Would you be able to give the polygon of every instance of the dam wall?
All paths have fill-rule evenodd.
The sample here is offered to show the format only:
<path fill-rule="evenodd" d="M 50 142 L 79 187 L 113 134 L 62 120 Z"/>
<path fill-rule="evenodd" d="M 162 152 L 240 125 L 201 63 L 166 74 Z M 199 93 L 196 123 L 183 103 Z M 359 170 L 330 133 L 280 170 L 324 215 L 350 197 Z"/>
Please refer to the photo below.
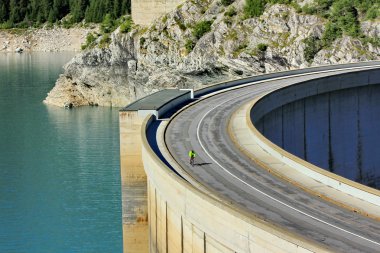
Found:
<path fill-rule="evenodd" d="M 163 139 L 167 117 L 166 104 L 174 108 L 183 106 L 185 97 L 192 98 L 190 90 L 187 95 L 180 92 L 167 91 L 138 100 L 120 111 L 120 141 L 123 211 L 123 226 L 124 252 L 315 252 L 329 252 L 326 248 L 314 242 L 309 241 L 275 224 L 269 223 L 236 207 L 232 203 L 221 200 L 180 173 L 179 165 L 169 159 L 170 155 L 165 147 Z M 249 129 L 241 131 L 242 121 L 253 127 L 251 123 L 261 121 L 266 115 L 287 104 L 315 95 L 329 93 L 342 89 L 355 89 L 361 86 L 370 86 L 379 83 L 379 71 L 363 71 L 363 72 L 311 81 L 307 87 L 295 92 L 301 86 L 295 85 L 295 90 L 278 90 L 283 94 L 270 95 L 258 101 L 258 97 L 247 106 L 237 124 L 239 133 L 248 133 Z M 271 78 L 286 79 L 288 75 L 295 74 L 303 75 L 317 70 L 326 71 L 345 67 L 343 66 L 333 66 L 264 75 L 215 85 L 195 92 L 196 99 L 206 94 L 253 81 L 261 81 Z M 341 180 L 335 180 L 339 186 L 346 184 Z M 280 169 L 284 170 L 283 161 L 275 165 L 281 165 Z M 257 101 L 257 106 L 251 109 L 252 103 Z M 242 143 L 247 143 L 246 134 L 244 137 Z M 263 154 L 268 158 L 268 154 L 264 149 Z M 372 202 L 380 203 L 377 198 Z M 255 118 L 251 115 L 255 110 Z M 255 148 L 260 145 L 250 145 Z M 319 185 L 315 187 L 321 189 Z"/>
<path fill-rule="evenodd" d="M 143 119 L 139 116 L 137 111 L 121 111 L 119 114 L 120 136 L 120 165 L 122 192 L 122 216 L 123 238 L 123 252 L 128 252 L 135 253 L 139 252 L 144 253 L 148 252 L 148 221 L 147 198 L 147 177 L 143 165 L 141 154 L 141 140 L 140 135 Z"/>
<path fill-rule="evenodd" d="M 380 141 L 380 116 L 380 74 L 379 70 L 370 70 L 357 73 L 353 73 L 310 81 L 276 91 L 260 100 L 251 111 L 251 118 L 256 128 L 267 138 L 275 144 L 292 154 L 317 166 L 346 178 L 374 188 L 380 189 L 380 150 L 377 145 Z"/>

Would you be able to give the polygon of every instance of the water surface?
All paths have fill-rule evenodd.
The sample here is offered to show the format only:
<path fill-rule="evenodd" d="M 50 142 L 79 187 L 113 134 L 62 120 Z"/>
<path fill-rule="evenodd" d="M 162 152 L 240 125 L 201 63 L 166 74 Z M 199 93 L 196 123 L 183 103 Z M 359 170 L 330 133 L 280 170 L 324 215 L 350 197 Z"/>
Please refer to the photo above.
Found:
<path fill-rule="evenodd" d="M 57 252 L 122 252 L 121 209 L 119 160 L 118 109 L 98 107 L 86 107 L 70 110 L 45 105 L 41 102 L 52 87 L 59 74 L 63 71 L 62 66 L 74 55 L 65 53 L 36 53 L 32 54 L 0 54 L 0 252 L 34 253 Z"/>

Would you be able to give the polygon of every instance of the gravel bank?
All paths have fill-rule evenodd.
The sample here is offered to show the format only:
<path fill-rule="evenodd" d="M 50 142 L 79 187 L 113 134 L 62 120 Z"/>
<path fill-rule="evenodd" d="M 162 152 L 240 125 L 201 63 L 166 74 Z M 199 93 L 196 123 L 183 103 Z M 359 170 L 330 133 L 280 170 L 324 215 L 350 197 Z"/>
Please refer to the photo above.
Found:
<path fill-rule="evenodd" d="M 22 29 L 0 30 L 0 52 L 15 52 L 18 47 L 26 51 L 56 52 L 61 51 L 81 51 L 81 46 L 85 41 L 88 33 L 99 30 L 96 27 L 92 28 L 80 28 L 76 27 L 68 29 L 57 27 L 49 29 L 44 28 L 36 29 L 33 28 L 29 29 Z"/>

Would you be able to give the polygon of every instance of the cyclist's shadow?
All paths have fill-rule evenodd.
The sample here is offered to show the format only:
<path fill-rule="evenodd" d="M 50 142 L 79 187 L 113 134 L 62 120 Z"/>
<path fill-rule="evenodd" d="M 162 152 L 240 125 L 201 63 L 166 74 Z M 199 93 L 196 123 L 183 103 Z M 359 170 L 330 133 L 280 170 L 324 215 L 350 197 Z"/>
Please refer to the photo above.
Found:
<path fill-rule="evenodd" d="M 203 166 L 208 165 L 213 163 L 194 163 L 194 166 Z"/>

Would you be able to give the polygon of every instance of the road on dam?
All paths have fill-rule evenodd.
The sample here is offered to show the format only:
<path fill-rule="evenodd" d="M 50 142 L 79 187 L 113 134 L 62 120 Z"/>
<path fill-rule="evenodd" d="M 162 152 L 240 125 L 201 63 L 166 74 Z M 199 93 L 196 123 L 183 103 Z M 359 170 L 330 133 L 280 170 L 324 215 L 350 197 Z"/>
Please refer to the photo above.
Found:
<path fill-rule="evenodd" d="M 261 168 L 241 152 L 233 143 L 228 134 L 228 122 L 230 117 L 239 107 L 258 96 L 276 89 L 304 81 L 327 76 L 357 71 L 357 69 L 342 69 L 308 75 L 292 76 L 259 82 L 216 94 L 201 99 L 178 114 L 168 124 L 165 134 L 165 142 L 170 153 L 186 172 L 205 187 L 209 192 L 239 208 L 268 222 L 284 228 L 294 234 L 323 245 L 335 252 L 380 252 L 380 222 L 360 215 L 334 205 L 304 191 L 274 176 Z M 189 164 L 188 153 L 191 148 L 195 150 L 197 155 L 194 167 Z"/>

